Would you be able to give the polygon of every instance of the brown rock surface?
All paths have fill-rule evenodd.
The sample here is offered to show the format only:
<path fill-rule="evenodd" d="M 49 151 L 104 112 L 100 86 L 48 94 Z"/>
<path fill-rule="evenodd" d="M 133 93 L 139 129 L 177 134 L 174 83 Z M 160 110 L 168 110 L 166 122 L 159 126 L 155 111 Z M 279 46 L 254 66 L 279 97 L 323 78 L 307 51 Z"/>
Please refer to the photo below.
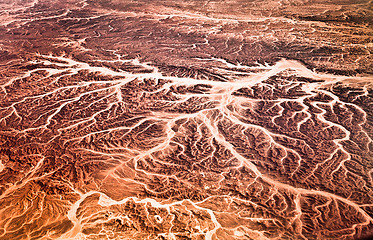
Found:
<path fill-rule="evenodd" d="M 366 239 L 373 235 L 373 139 L 373 2 L 368 0 L 252 1 L 235 0 L 207 1 L 189 0 L 185 1 L 73 0 L 58 1 L 44 0 L 0 1 L 0 239 L 157 239 L 161 240 L 286 239 Z"/>

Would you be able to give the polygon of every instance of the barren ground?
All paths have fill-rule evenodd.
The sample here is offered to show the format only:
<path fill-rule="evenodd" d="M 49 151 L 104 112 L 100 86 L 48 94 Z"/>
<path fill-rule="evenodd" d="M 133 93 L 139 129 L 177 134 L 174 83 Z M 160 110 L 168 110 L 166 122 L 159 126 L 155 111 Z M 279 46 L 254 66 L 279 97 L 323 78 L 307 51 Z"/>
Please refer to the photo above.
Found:
<path fill-rule="evenodd" d="M 82 0 L 2 0 L 0 4 L 0 239 L 93 239 L 148 240 L 309 239 L 365 239 L 373 234 L 373 2 L 366 0 L 281 0 L 277 1 L 225 0 L 216 1 L 172 0 Z"/>

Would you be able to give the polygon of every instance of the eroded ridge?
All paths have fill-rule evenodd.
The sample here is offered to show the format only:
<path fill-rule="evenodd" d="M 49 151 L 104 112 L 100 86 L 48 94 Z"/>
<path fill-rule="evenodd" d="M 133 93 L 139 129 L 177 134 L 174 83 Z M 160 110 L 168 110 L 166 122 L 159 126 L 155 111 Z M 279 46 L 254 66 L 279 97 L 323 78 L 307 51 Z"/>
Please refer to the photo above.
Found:
<path fill-rule="evenodd" d="M 154 1 L 144 9 L 122 2 L 66 1 L 64 6 L 46 1 L 22 1 L 10 7 L 8 3 L 0 4 L 1 36 L 1 51 L 0 109 L 0 239 L 321 239 L 361 239 L 373 235 L 373 103 L 372 98 L 373 78 L 369 71 L 372 46 L 367 43 L 372 24 L 363 18 L 344 23 L 337 15 L 355 16 L 355 12 L 343 5 L 335 11 L 327 4 L 323 10 L 338 19 L 337 23 L 295 14 L 293 6 L 301 3 L 280 1 L 272 15 L 265 5 L 251 5 L 253 9 L 262 9 L 261 16 L 225 15 L 207 1 L 197 13 L 193 4 L 188 7 Z M 321 33 L 332 27 L 337 37 L 350 31 L 342 42 L 335 41 L 335 48 L 354 40 L 353 48 L 367 50 L 354 55 L 335 51 L 323 52 L 315 46 L 316 38 L 323 39 L 324 50 L 331 46 Z M 307 33 L 316 32 L 313 40 L 295 35 L 288 28 L 288 24 Z M 356 6 L 357 12 L 372 3 L 362 2 Z M 292 48 L 301 43 L 308 46 L 307 51 Z M 284 27 L 284 35 L 275 33 L 279 26 Z M 252 39 L 253 49 L 246 47 Z M 298 56 L 307 56 L 301 63 Z M 265 47 L 271 40 L 275 45 Z"/>

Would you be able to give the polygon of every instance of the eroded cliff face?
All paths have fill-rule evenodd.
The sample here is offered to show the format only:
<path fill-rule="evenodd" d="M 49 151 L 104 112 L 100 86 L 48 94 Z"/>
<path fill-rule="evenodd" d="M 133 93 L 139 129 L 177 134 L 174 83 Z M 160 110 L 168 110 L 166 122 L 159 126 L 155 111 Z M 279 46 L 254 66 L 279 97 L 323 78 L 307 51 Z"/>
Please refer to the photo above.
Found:
<path fill-rule="evenodd" d="M 284 1 L 145 1 L 109 0 L 95 1 L 9 0 L 0 2 L 0 239 L 221 239 L 362 239 L 373 234 L 373 54 L 373 13 L 371 1 L 334 0 Z"/>

